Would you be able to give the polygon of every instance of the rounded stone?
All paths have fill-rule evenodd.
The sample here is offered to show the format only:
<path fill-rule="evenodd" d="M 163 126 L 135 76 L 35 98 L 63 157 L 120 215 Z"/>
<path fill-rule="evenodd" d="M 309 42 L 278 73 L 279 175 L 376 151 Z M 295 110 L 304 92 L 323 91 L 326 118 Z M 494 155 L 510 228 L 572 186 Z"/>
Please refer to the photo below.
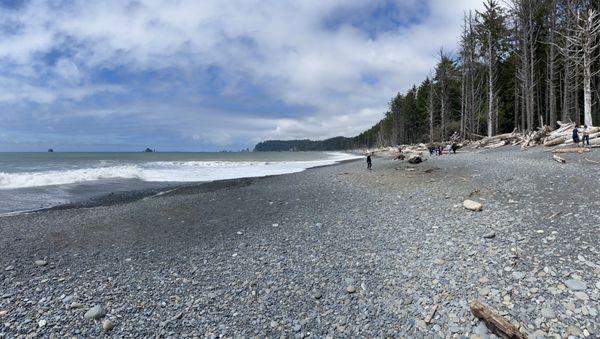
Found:
<path fill-rule="evenodd" d="M 552 308 L 542 308 L 541 313 L 542 316 L 547 319 L 552 319 L 556 317 L 554 310 L 550 309 Z"/>
<path fill-rule="evenodd" d="M 85 318 L 90 320 L 95 319 L 99 319 L 105 316 L 106 312 L 105 308 L 101 305 L 95 305 L 95 306 L 91 308 L 86 312 L 84 316 Z"/>
<path fill-rule="evenodd" d="M 114 328 L 114 323 L 111 321 L 107 319 L 102 322 L 102 326 L 103 330 L 107 332 L 110 331 Z"/>

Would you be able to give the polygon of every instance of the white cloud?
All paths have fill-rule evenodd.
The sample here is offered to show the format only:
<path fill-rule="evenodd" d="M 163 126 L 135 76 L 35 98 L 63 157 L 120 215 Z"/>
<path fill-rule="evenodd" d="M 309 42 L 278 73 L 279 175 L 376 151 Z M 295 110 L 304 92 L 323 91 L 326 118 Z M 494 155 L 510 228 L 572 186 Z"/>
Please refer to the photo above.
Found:
<path fill-rule="evenodd" d="M 132 72 L 166 69 L 173 69 L 183 76 L 190 71 L 210 66 L 217 66 L 224 71 L 224 90 L 231 95 L 242 89 L 237 84 L 249 81 L 259 87 L 274 99 L 289 105 L 301 105 L 314 108 L 300 118 L 246 118 L 238 116 L 223 124 L 200 109 L 171 111 L 163 116 L 156 112 L 151 118 L 164 120 L 171 128 L 192 139 L 210 143 L 211 136 L 220 135 L 213 143 L 221 145 L 239 140 L 238 134 L 253 142 L 264 138 L 330 137 L 337 135 L 353 135 L 369 127 L 378 120 L 391 96 L 421 81 L 434 66 L 437 52 L 442 45 L 446 51 L 456 47 L 464 9 L 481 8 L 481 0 L 429 0 L 429 14 L 421 22 L 372 36 L 350 25 L 341 25 L 335 30 L 328 30 L 322 22 L 342 6 L 359 9 L 373 2 L 362 0 L 301 1 L 259 0 L 240 1 L 146 0 L 131 2 L 118 0 L 96 1 L 73 1 L 66 9 L 48 1 L 32 0 L 24 9 L 1 11 L 0 20 L 17 23 L 15 33 L 0 33 L 0 65 L 11 68 L 0 80 L 3 90 L 0 101 L 30 100 L 45 104 L 62 99 L 79 100 L 103 91 L 112 90 L 125 91 L 124 87 L 109 88 L 88 83 L 86 72 L 100 68 L 123 67 Z M 45 62 L 40 56 L 57 49 L 69 51 L 55 62 L 52 70 L 44 70 Z M 399 6 L 410 12 L 419 2 L 415 0 L 397 0 Z M 360 80 L 366 75 L 376 80 L 368 83 Z M 47 85 L 39 84 L 42 76 L 48 78 Z M 89 111 L 109 112 L 99 107 Z M 207 123 L 189 123 L 198 120 L 211 121 Z M 172 121 L 182 121 L 182 126 L 174 125 Z M 245 131 L 249 123 L 254 127 Z"/>

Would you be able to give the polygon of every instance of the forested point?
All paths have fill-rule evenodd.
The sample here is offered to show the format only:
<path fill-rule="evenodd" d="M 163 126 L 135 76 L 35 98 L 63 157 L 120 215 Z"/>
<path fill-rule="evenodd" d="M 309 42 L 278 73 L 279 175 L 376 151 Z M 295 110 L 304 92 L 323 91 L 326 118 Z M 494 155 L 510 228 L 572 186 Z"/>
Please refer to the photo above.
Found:
<path fill-rule="evenodd" d="M 352 149 L 356 147 L 354 140 L 354 138 L 338 137 L 320 141 L 304 140 L 272 140 L 261 142 L 255 146 L 254 151 L 328 151 L 337 150 Z"/>
<path fill-rule="evenodd" d="M 440 49 L 437 65 L 427 78 L 404 93 L 399 93 L 391 99 L 383 119 L 370 129 L 353 138 L 338 137 L 320 141 L 301 140 L 264 142 L 257 144 L 254 151 L 284 151 L 333 150 L 392 146 L 402 144 L 445 142 L 456 133 L 463 139 L 513 132 L 532 132 L 544 126 L 554 129 L 559 121 L 591 126 L 600 119 L 600 92 L 600 64 L 598 46 L 600 30 L 600 2 L 589 0 L 508 0 L 501 3 L 495 0 L 485 0 L 483 11 L 466 11 L 457 53 L 446 53 Z"/>

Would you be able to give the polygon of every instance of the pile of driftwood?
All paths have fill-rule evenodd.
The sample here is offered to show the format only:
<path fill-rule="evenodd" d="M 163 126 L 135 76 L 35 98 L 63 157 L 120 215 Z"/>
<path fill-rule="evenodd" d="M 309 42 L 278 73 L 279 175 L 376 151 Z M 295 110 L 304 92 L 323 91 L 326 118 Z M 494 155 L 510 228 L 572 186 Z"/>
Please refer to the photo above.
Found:
<path fill-rule="evenodd" d="M 406 160 L 412 164 L 418 164 L 427 159 L 424 156 L 425 153 L 428 153 L 428 148 L 426 144 L 421 143 L 416 145 L 406 145 L 399 147 L 399 154 L 394 158 L 397 160 Z"/>
<path fill-rule="evenodd" d="M 548 125 L 528 133 L 523 133 L 515 132 L 502 134 L 490 137 L 476 136 L 481 138 L 475 141 L 471 140 L 462 140 L 458 133 L 454 133 L 450 139 L 449 143 L 459 148 L 466 146 L 477 148 L 493 149 L 507 145 L 514 145 L 519 146 L 524 149 L 540 145 L 551 147 L 552 153 L 576 153 L 582 154 L 586 152 L 590 152 L 592 148 L 600 147 L 600 127 L 588 127 L 587 132 L 589 136 L 589 146 L 583 147 L 574 147 L 572 137 L 575 124 L 558 122 L 559 128 L 553 131 Z M 422 143 L 414 145 L 404 145 L 397 148 L 397 152 L 396 160 L 406 160 L 412 164 L 417 164 L 426 160 L 425 154 L 429 153 L 429 145 Z M 566 163 L 566 160 L 555 154 L 553 154 L 553 159 L 560 163 Z M 580 140 L 583 140 L 583 130 L 579 129 Z M 442 143 L 447 146 L 448 143 Z M 592 160 L 584 159 L 590 162 Z"/>
<path fill-rule="evenodd" d="M 473 142 L 472 145 L 476 148 L 482 148 L 491 149 L 501 147 L 507 145 L 519 145 L 523 148 L 527 148 L 536 145 L 543 144 L 544 140 L 551 132 L 549 127 L 546 126 L 538 130 L 528 133 L 521 133 L 515 132 L 502 134 L 490 137 L 485 137 L 480 140 Z"/>
<path fill-rule="evenodd" d="M 545 126 L 535 131 L 528 133 L 521 133 L 515 132 L 497 135 L 490 137 L 485 137 L 470 144 L 476 148 L 482 148 L 491 149 L 501 147 L 507 145 L 520 145 L 523 150 L 538 145 L 543 145 L 547 147 L 551 147 L 573 145 L 572 136 L 575 124 L 571 123 L 564 123 L 558 122 L 560 127 L 553 131 L 549 126 Z M 600 148 L 600 127 L 588 127 L 589 138 L 591 146 L 597 145 Z M 582 130 L 580 130 L 580 140 L 582 137 Z"/>
<path fill-rule="evenodd" d="M 572 134 L 574 128 L 575 128 L 574 124 L 560 124 L 560 128 L 548 134 L 544 141 L 543 145 L 549 147 L 559 146 L 566 145 L 573 145 Z M 590 140 L 590 145 L 600 145 L 600 127 L 588 127 L 589 138 Z M 580 132 L 581 135 L 581 129 Z"/>

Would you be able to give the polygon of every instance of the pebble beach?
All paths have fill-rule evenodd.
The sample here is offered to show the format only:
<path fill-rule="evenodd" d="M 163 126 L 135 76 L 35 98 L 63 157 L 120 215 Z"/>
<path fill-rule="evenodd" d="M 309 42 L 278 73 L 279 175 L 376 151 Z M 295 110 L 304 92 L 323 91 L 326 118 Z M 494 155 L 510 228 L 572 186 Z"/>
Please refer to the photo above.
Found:
<path fill-rule="evenodd" d="M 512 146 L 492 150 L 471 150 L 432 158 L 417 166 L 382 156 L 373 158 L 373 171 L 367 171 L 363 160 L 310 169 L 300 173 L 184 186 L 164 193 L 95 206 L 80 206 L 0 217 L 0 338 L 27 337 L 54 338 L 120 337 L 125 338 L 313 337 L 472 338 L 497 338 L 469 309 L 469 301 L 478 300 L 497 311 L 532 338 L 600 338 L 600 205 L 599 152 L 563 155 L 568 163 L 559 165 L 541 146 L 524 151 Z M 462 204 L 466 198 L 483 204 L 480 212 L 467 211 Z"/>

